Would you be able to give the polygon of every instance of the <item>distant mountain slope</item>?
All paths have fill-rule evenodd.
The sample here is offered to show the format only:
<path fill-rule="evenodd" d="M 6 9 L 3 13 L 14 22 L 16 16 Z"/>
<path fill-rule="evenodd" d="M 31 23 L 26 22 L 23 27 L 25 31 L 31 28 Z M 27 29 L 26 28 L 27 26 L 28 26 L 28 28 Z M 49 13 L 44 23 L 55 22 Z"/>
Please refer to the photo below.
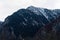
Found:
<path fill-rule="evenodd" d="M 44 26 L 45 26 L 53 21 L 56 20 L 56 18 L 58 18 L 60 16 L 60 13 L 59 10 L 56 9 L 56 10 L 50 10 L 50 9 L 46 9 L 46 8 L 37 8 L 37 7 L 33 7 L 33 6 L 31 6 L 25 9 L 21 9 L 13 13 L 13 14 L 7 17 L 4 22 L 4 21 L 2 26 L 3 27 L 2 30 L 0 34 L 1 36 L 5 38 L 6 35 L 6 40 L 12 40 L 11 38 L 13 37 L 14 38 L 14 40 L 16 39 L 16 40 L 18 40 L 19 37 L 20 39 L 24 39 L 24 38 L 27 39 L 27 38 L 33 38 L 38 31 L 38 30 L 40 30 L 42 27 L 44 28 Z M 59 23 L 58 25 L 54 26 L 54 28 L 57 28 L 56 31 L 58 28 L 60 29 L 59 27 L 60 27 Z M 45 32 L 42 30 L 42 32 L 41 33 L 43 34 Z M 47 25 L 47 28 L 49 29 Z M 7 39 L 7 38 L 9 38 Z M 58 25 L 59 25 L 59 26 Z M 43 32 L 43 33 L 42 32 Z M 4 34 L 4 35 L 3 35 Z M 45 35 L 45 34 L 44 34 Z M 2 35 L 3 35 L 3 36 Z M 10 38 L 10 39 L 9 39 Z M 1 39 L 2 40 L 2 39 Z M 42 40 L 43 40 L 43 39 Z"/>

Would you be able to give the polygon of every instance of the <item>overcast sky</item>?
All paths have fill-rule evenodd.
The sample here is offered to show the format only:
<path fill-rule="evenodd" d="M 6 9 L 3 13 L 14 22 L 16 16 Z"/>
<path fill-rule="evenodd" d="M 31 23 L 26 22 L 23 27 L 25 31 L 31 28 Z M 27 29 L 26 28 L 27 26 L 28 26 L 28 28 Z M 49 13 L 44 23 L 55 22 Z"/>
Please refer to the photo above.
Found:
<path fill-rule="evenodd" d="M 10 15 L 17 10 L 23 8 L 25 8 L 32 5 L 32 6 L 45 8 L 52 9 L 60 9 L 60 0 L 0 0 L 0 20 L 4 21 L 5 18 L 9 15 Z"/>

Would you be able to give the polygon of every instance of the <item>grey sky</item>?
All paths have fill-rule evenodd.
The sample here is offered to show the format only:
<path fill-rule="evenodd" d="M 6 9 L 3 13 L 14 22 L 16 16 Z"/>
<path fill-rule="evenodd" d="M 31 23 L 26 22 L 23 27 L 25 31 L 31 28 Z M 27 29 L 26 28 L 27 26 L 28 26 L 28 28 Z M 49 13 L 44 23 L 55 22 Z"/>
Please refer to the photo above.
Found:
<path fill-rule="evenodd" d="M 2 20 L 2 21 L 9 15 L 10 15 L 17 10 L 23 8 L 25 8 L 31 5 L 38 7 L 46 8 L 51 9 L 60 9 L 60 0 L 0 0 L 0 20 Z"/>

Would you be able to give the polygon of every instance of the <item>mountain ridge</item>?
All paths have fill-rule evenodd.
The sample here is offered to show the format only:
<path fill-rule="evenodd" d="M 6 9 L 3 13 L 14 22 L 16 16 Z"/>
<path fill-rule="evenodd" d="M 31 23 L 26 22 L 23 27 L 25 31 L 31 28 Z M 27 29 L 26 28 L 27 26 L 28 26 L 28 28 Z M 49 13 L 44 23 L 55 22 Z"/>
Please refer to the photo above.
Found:
<path fill-rule="evenodd" d="M 2 38 L 4 37 L 5 38 L 6 35 L 6 40 L 15 40 L 16 39 L 16 40 L 23 40 L 23 39 L 26 40 L 27 39 L 29 40 L 30 38 L 33 38 L 35 34 L 35 36 L 39 29 L 41 29 L 43 27 L 44 28 L 45 25 L 50 23 L 60 16 L 60 12 L 57 9 L 56 10 L 49 10 L 49 9 L 45 9 L 45 8 L 37 8 L 37 7 L 33 7 L 33 6 L 31 6 L 25 9 L 20 9 L 12 14 L 12 15 L 8 16 L 3 23 L 2 27 L 4 27 L 2 28 L 1 34 L 0 34 Z M 59 23 L 56 26 L 58 28 L 60 26 Z M 42 35 L 43 33 L 45 34 L 44 32 L 45 32 L 45 30 L 44 31 L 42 30 L 42 32 L 41 32 L 42 34 L 41 35 Z M 54 28 L 55 28 L 55 25 L 54 25 Z M 4 36 L 2 37 L 2 35 Z M 9 36 L 10 34 L 11 36 Z M 12 38 L 12 36 L 14 37 Z M 0 39 L 3 40 L 1 38 Z M 41 40 L 43 40 L 42 38 Z M 54 29 L 57 30 L 57 29 Z M 46 40 L 46 39 L 43 39 Z M 55 39 L 58 40 L 58 39 Z M 48 29 L 50 29 L 48 28 Z M 5 34 L 7 34 L 5 35 Z M 8 37 L 8 39 L 7 38 Z M 10 39 L 9 38 L 10 37 Z M 36 39 L 36 40 L 38 40 Z M 59 26 L 58 25 L 59 25 Z M 48 27 L 48 26 L 47 27 Z M 47 29 L 46 29 L 47 30 Z M 4 35 L 3 34 L 4 34 Z M 7 35 L 8 34 L 8 35 Z M 47 34 L 48 35 L 48 34 Z M 44 36 L 44 35 L 43 36 Z M 9 37 L 8 37 L 9 36 Z M 46 37 L 46 36 L 45 36 Z M 12 39 L 11 39 L 12 38 Z M 32 39 L 31 39 L 32 40 Z M 40 39 L 39 39 L 40 40 Z"/>

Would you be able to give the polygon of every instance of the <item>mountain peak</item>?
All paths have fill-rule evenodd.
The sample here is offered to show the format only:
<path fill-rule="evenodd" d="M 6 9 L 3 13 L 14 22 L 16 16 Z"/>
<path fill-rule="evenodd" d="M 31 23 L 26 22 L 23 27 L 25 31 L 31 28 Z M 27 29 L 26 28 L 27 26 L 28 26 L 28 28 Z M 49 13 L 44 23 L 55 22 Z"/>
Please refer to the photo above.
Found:
<path fill-rule="evenodd" d="M 5 19 L 5 21 L 3 22 L 3 27 L 1 33 L 0 33 L 0 36 L 2 39 L 5 39 L 1 37 L 1 34 L 2 34 L 2 36 L 6 37 L 5 36 L 8 38 L 8 40 L 9 40 L 9 39 L 12 40 L 10 39 L 10 35 L 12 35 L 12 31 L 14 35 L 13 36 L 16 38 L 17 37 L 17 39 L 20 38 L 21 35 L 22 38 L 26 38 L 29 39 L 28 37 L 31 37 L 32 38 L 33 37 L 33 39 L 36 33 L 38 32 L 39 28 L 41 32 L 38 33 L 42 35 L 38 35 L 39 38 L 40 40 L 40 37 L 42 38 L 44 37 L 45 39 L 47 36 L 45 36 L 45 33 L 48 30 L 49 31 L 48 29 L 52 28 L 54 32 L 54 30 L 56 30 L 55 33 L 57 30 L 56 30 L 56 27 L 57 27 L 57 29 L 60 28 L 60 23 L 58 25 L 55 26 L 55 24 L 53 25 L 53 27 L 50 26 L 48 26 L 53 24 L 49 24 L 49 23 L 52 23 L 53 22 L 53 23 L 55 22 L 54 20 L 55 20 L 56 17 L 57 17 L 57 16 L 60 15 L 60 14 L 59 14 L 60 12 L 59 11 L 56 12 L 56 11 L 52 11 L 53 10 L 45 9 L 45 8 L 38 8 L 39 7 L 29 6 L 28 8 L 25 9 L 20 9 L 12 14 L 12 15 L 9 16 Z M 50 37 L 47 39 L 52 38 L 51 36 L 53 35 L 50 36 L 50 34 L 49 35 Z M 45 30 L 45 28 L 47 29 Z M 58 14 L 58 15 L 55 14 Z M 46 24 L 49 24 L 49 25 Z M 47 27 L 44 27 L 47 26 Z M 40 28 L 43 28 L 43 29 Z M 58 37 L 60 38 L 59 36 Z M 47 34 L 48 35 L 48 33 Z M 53 34 L 55 34 L 53 33 Z M 5 34 L 3 35 L 3 34 Z M 41 36 L 39 37 L 39 36 Z M 54 39 L 56 39 L 54 38 Z M 52 21 L 53 20 L 53 21 Z M 54 22 L 53 21 L 54 21 Z M 43 30 L 44 29 L 44 30 Z M 7 35 L 8 34 L 8 35 Z M 60 35 L 60 34 L 59 35 Z M 16 37 L 15 37 L 16 36 Z M 37 36 L 36 37 L 37 37 Z M 0 40 L 1 40 L 1 39 Z"/>
<path fill-rule="evenodd" d="M 36 8 L 34 6 L 30 6 L 27 8 Z"/>

